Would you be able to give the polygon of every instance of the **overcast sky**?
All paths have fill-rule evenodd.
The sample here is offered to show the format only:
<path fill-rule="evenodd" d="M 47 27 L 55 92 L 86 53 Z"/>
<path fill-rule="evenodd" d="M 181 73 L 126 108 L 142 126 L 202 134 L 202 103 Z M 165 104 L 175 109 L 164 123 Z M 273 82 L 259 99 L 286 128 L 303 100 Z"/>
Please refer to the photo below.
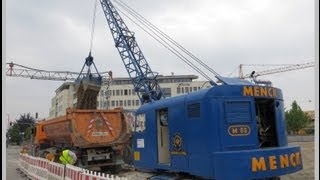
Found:
<path fill-rule="evenodd" d="M 222 75 L 237 75 L 236 67 L 240 64 L 294 64 L 315 61 L 314 44 L 314 0 L 270 0 L 266 1 L 248 0 L 151 0 L 122 0 L 193 53 L 209 66 Z M 52 1 L 30 0 L 11 0 L 6 2 L 6 60 L 31 67 L 47 70 L 73 71 L 79 72 L 89 51 L 91 26 L 92 20 L 94 0 L 58 0 Z M 6 113 L 9 114 L 11 120 L 18 118 L 18 114 L 38 112 L 41 119 L 48 116 L 51 99 L 62 82 L 37 80 L 7 77 L 5 82 L 6 88 Z M 315 73 L 313 67 L 308 69 L 286 72 L 260 77 L 260 79 L 273 81 L 273 85 L 282 89 L 284 95 L 286 108 L 290 110 L 290 103 L 296 99 L 303 110 L 313 110 L 315 103 Z M 202 77 L 145 33 L 141 30 L 128 19 L 123 17 L 130 30 L 135 32 L 135 37 L 149 64 L 153 70 L 167 76 L 173 72 L 177 75 L 188 74 L 199 75 L 201 81 Z M 98 4 L 97 11 L 96 26 L 92 52 L 99 71 L 105 71 L 112 70 L 114 77 L 128 77 L 114 43 L 100 4 Z M 246 67 L 244 73 L 249 73 L 258 68 Z M 270 69 L 275 67 L 264 67 L 264 69 Z"/>

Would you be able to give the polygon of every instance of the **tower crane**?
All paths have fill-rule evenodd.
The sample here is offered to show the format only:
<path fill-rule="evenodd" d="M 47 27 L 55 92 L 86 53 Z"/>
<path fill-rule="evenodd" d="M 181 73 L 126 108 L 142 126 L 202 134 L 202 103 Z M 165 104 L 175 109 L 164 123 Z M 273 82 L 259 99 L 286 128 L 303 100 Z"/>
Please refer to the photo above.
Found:
<path fill-rule="evenodd" d="M 78 77 L 83 78 L 86 74 L 87 73 L 83 73 L 68 71 L 51 71 L 33 68 L 12 62 L 8 63 L 6 63 L 7 67 L 6 68 L 6 76 L 11 77 L 18 77 L 34 79 L 43 80 L 64 81 L 75 81 Z M 110 81 L 111 78 L 112 80 L 112 72 L 110 71 L 100 72 L 101 78 L 102 76 L 102 81 Z"/>
<path fill-rule="evenodd" d="M 240 64 L 239 67 L 239 78 L 243 79 L 248 78 L 255 78 L 259 76 L 267 75 L 272 74 L 283 72 L 296 70 L 308 68 L 313 67 L 315 66 L 315 62 L 307 62 L 309 63 L 295 64 Z M 252 73 L 244 75 L 243 72 L 243 66 L 281 66 L 283 67 L 275 68 L 271 69 L 257 72 L 253 71 Z"/>
<path fill-rule="evenodd" d="M 87 57 L 85 64 L 84 64 L 80 73 L 76 72 L 66 71 L 51 71 L 39 69 L 34 68 L 15 63 L 14 62 L 6 63 L 7 67 L 6 68 L 6 76 L 11 77 L 18 77 L 42 80 L 65 81 L 69 81 L 74 82 L 78 84 L 77 89 L 78 99 L 79 103 L 77 103 L 78 108 L 88 108 L 85 104 L 93 104 L 89 103 L 81 102 L 82 101 L 92 99 L 88 101 L 94 101 L 98 92 L 99 92 L 101 86 L 101 92 L 105 94 L 105 98 L 108 100 L 110 97 L 108 91 L 112 82 L 112 71 L 106 71 L 99 74 L 97 70 L 95 71 L 98 73 L 92 73 L 89 67 L 93 64 L 93 60 L 90 54 L 88 59 Z M 90 98 L 86 98 L 87 94 L 92 94 Z M 85 93 L 86 90 L 91 90 L 91 93 Z M 84 70 L 87 65 L 88 70 L 85 72 Z M 92 106 L 96 107 L 95 102 Z M 96 93 L 92 93 L 93 90 Z"/>

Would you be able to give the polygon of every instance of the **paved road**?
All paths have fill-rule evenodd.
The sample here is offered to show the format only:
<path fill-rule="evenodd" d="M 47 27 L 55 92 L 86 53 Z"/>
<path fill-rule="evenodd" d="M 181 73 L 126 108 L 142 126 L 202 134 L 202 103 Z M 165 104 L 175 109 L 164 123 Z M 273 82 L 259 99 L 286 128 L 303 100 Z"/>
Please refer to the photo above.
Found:
<path fill-rule="evenodd" d="M 22 173 L 20 175 L 20 171 L 15 170 L 18 168 L 19 168 L 19 159 L 18 161 L 19 156 L 19 152 L 21 149 L 21 147 L 17 146 L 9 146 L 6 150 L 6 174 L 7 178 L 5 179 L 18 180 L 25 180 L 29 179 Z"/>
<path fill-rule="evenodd" d="M 302 150 L 302 152 L 303 170 L 289 175 L 283 176 L 282 175 L 281 180 L 314 180 L 314 142 L 293 142 L 295 143 L 290 143 L 290 145 L 300 145 Z M 18 146 L 9 146 L 7 149 L 6 165 L 7 167 L 7 178 L 5 179 L 18 180 L 27 180 L 28 178 L 24 176 L 24 177 L 20 175 L 19 171 L 15 170 L 19 167 L 18 163 L 19 163 L 18 159 L 19 151 L 22 149 Z M 129 177 L 127 178 L 131 180 L 140 179 L 145 179 L 145 177 L 149 177 L 148 174 L 144 174 L 143 173 L 144 177 L 139 175 L 141 175 L 141 173 L 128 172 L 121 175 L 124 176 Z"/>

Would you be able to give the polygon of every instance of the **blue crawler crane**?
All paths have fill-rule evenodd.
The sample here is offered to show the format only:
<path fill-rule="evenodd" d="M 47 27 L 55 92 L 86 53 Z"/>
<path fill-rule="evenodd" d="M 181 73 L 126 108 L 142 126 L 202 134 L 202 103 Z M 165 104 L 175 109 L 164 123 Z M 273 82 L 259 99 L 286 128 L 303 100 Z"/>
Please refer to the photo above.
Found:
<path fill-rule="evenodd" d="M 283 97 L 280 89 L 273 87 L 268 84 L 253 83 L 240 79 L 215 76 L 221 82 L 210 88 L 175 97 L 165 98 L 157 81 L 157 74 L 152 71 L 141 51 L 132 32 L 128 28 L 112 4 L 109 0 L 100 0 L 104 12 L 116 46 L 126 69 L 133 84 L 134 88 L 143 104 L 136 112 L 136 130 L 134 134 L 134 165 L 137 169 L 153 171 L 182 172 L 203 178 L 223 180 L 276 179 L 280 176 L 302 170 L 302 163 L 300 147 L 296 146 L 288 146 L 286 134 Z"/>

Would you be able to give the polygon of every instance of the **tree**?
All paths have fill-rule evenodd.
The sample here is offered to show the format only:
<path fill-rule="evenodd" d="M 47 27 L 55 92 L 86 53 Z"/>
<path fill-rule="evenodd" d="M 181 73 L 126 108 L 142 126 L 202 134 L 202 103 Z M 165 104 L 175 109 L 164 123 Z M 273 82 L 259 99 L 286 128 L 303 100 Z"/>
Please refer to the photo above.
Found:
<path fill-rule="evenodd" d="M 35 118 L 30 115 L 30 113 L 28 113 L 26 114 L 20 115 L 20 118 L 16 120 L 16 121 L 20 128 L 20 131 L 25 133 L 26 131 L 29 127 L 33 127 L 35 122 Z"/>
<path fill-rule="evenodd" d="M 21 141 L 20 128 L 18 124 L 17 123 L 13 123 L 12 126 L 11 125 L 7 132 L 7 136 L 9 140 L 10 143 L 17 143 L 19 145 Z"/>
<path fill-rule="evenodd" d="M 31 127 L 31 126 L 27 128 L 24 134 L 24 139 L 26 140 L 30 140 L 30 139 L 32 135 L 32 131 L 33 127 Z"/>
<path fill-rule="evenodd" d="M 296 133 L 300 130 L 306 128 L 311 119 L 310 118 L 306 113 L 302 111 L 300 107 L 295 100 L 292 104 L 290 110 L 285 112 L 286 121 L 287 129 L 288 131 L 292 131 L 295 133 Z"/>
<path fill-rule="evenodd" d="M 21 141 L 30 139 L 31 135 L 32 128 L 34 127 L 35 122 L 35 118 L 30 115 L 30 113 L 23 113 L 25 114 L 21 114 L 19 119 L 16 119 L 16 121 L 14 124 L 10 124 L 11 127 L 9 128 L 8 132 L 8 136 L 13 139 L 11 139 L 10 142 L 15 142 L 19 144 L 21 143 Z"/>

